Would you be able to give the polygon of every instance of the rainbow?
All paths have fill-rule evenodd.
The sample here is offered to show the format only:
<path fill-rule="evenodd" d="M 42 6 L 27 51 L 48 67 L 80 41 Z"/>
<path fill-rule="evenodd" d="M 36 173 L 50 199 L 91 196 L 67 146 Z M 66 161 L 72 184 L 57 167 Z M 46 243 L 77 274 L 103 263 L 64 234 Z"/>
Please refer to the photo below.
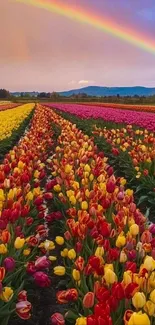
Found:
<path fill-rule="evenodd" d="M 57 14 L 67 17 L 72 20 L 77 21 L 84 24 L 90 25 L 97 29 L 102 31 L 128 43 L 129 43 L 150 53 L 155 54 L 155 42 L 147 37 L 148 36 L 138 34 L 135 30 L 124 28 L 123 29 L 114 22 L 111 21 L 105 17 L 98 17 L 93 14 L 89 13 L 85 10 L 81 8 L 76 9 L 57 0 L 16 0 L 14 1 L 41 8 L 42 8 Z"/>

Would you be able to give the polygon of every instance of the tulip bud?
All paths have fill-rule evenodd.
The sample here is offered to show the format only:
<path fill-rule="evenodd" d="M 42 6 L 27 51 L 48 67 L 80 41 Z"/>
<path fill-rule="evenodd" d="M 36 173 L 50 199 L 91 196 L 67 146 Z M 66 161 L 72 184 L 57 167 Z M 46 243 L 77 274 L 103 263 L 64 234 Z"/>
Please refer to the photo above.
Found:
<path fill-rule="evenodd" d="M 34 278 L 36 285 L 37 285 L 41 287 L 49 287 L 51 283 L 50 279 L 49 279 L 48 275 L 42 272 L 39 271 L 35 273 L 34 272 L 33 277 Z"/>
<path fill-rule="evenodd" d="M 117 281 L 117 277 L 115 273 L 110 269 L 106 269 L 108 270 L 105 270 L 104 280 L 105 278 L 105 280 L 108 285 L 111 284 L 112 284 Z"/>
<path fill-rule="evenodd" d="M 54 313 L 51 317 L 51 325 L 65 325 L 65 321 L 63 316 L 61 315 L 63 314 L 58 313 Z"/>
<path fill-rule="evenodd" d="M 72 260 L 76 258 L 76 253 L 74 249 L 70 249 L 68 252 L 68 258 Z"/>
<path fill-rule="evenodd" d="M 14 270 L 15 266 L 15 261 L 12 257 L 8 257 L 4 259 L 4 266 L 7 271 L 12 272 Z"/>
<path fill-rule="evenodd" d="M 123 251 L 121 251 L 120 256 L 120 263 L 125 263 L 127 260 L 127 256 L 125 252 Z"/>
<path fill-rule="evenodd" d="M 134 225 L 131 225 L 129 230 L 132 236 L 134 236 L 138 235 L 139 231 L 139 226 L 136 224 L 132 224 Z"/>
<path fill-rule="evenodd" d="M 137 324 L 149 325 L 151 324 L 148 316 L 146 313 L 138 313 L 134 312 L 131 316 L 128 322 L 128 325 L 139 325 Z"/>
<path fill-rule="evenodd" d="M 66 269 L 65 271 L 65 267 L 61 266 L 58 266 L 54 267 L 54 274 L 60 276 L 61 276 L 65 275 Z"/>
<path fill-rule="evenodd" d="M 61 246 L 62 245 L 64 244 L 64 238 L 60 236 L 57 236 L 55 239 L 56 243 Z"/>
<path fill-rule="evenodd" d="M 77 281 L 81 280 L 80 279 L 80 272 L 78 270 L 74 269 L 73 270 L 72 275 L 74 280 Z"/>
<path fill-rule="evenodd" d="M 93 292 L 87 292 L 84 297 L 83 300 L 83 306 L 86 308 L 92 308 L 94 304 L 94 299 L 95 297 Z"/>
<path fill-rule="evenodd" d="M 146 302 L 146 298 L 144 294 L 145 293 L 140 292 L 136 292 L 132 298 L 132 303 L 136 309 L 140 309 L 144 307 L 142 306 L 144 306 Z"/>
<path fill-rule="evenodd" d="M 26 239 L 18 237 L 15 239 L 14 246 L 16 249 L 20 249 L 24 246 L 25 240 Z"/>
<path fill-rule="evenodd" d="M 114 182 L 111 180 L 109 180 L 106 185 L 106 189 L 108 193 L 113 193 L 115 189 L 115 185 L 116 186 Z"/>

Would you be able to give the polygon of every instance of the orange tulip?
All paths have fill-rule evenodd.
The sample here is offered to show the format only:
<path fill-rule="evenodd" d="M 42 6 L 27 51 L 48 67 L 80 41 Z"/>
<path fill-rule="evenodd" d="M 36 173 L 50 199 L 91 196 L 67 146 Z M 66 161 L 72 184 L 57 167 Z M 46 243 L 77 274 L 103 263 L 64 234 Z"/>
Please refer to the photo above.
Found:
<path fill-rule="evenodd" d="M 10 241 L 11 236 L 9 231 L 7 230 L 3 230 L 0 238 L 2 242 L 6 244 L 7 243 Z"/>

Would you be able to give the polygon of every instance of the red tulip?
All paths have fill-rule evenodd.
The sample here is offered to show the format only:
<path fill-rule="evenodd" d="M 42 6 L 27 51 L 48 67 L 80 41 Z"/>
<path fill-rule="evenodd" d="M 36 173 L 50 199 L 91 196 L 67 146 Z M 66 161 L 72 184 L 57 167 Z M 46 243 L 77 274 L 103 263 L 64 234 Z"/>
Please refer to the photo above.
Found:
<path fill-rule="evenodd" d="M 83 247 L 81 242 L 77 242 L 75 245 L 75 249 L 77 253 L 80 253 L 82 249 L 82 247 Z"/>
<path fill-rule="evenodd" d="M 137 264 L 134 262 L 129 262 L 129 261 L 125 263 L 125 269 L 128 270 L 133 271 L 131 272 L 136 273 L 137 269 Z"/>
<path fill-rule="evenodd" d="M 30 318 L 31 316 L 30 312 L 31 308 L 31 303 L 28 301 L 19 301 L 16 305 L 16 312 L 21 319 L 26 320 Z"/>
<path fill-rule="evenodd" d="M 76 301 L 78 298 L 78 294 L 77 290 L 73 288 L 73 289 L 64 290 L 60 291 L 58 291 L 56 295 L 57 297 L 57 301 L 61 304 L 67 303 L 72 301 Z"/>
<path fill-rule="evenodd" d="M 0 267 L 0 282 L 3 281 L 3 280 L 5 276 L 5 268 L 4 267 Z"/>
<path fill-rule="evenodd" d="M 43 202 L 43 197 L 42 196 L 38 196 L 34 201 L 34 204 L 37 206 L 41 205 Z"/>
<path fill-rule="evenodd" d="M 112 180 L 109 180 L 106 185 L 106 189 L 108 193 L 113 193 L 115 189 L 116 185 L 115 184 Z"/>
<path fill-rule="evenodd" d="M 19 292 L 18 295 L 18 301 L 27 301 L 27 291 L 23 290 Z"/>
<path fill-rule="evenodd" d="M 83 271 L 85 262 L 83 257 L 79 256 L 76 260 L 74 264 L 75 264 L 76 269 L 80 271 Z"/>
<path fill-rule="evenodd" d="M 47 200 L 51 200 L 53 198 L 53 194 L 49 192 L 46 192 L 44 195 L 44 199 Z"/>
<path fill-rule="evenodd" d="M 32 275 L 33 274 L 37 271 L 35 265 L 35 263 L 31 261 L 32 262 L 28 262 L 26 269 L 27 273 Z"/>
<path fill-rule="evenodd" d="M 138 284 L 134 283 L 132 283 L 128 284 L 125 288 L 125 296 L 127 299 L 131 299 L 136 292 L 137 292 L 139 288 Z"/>

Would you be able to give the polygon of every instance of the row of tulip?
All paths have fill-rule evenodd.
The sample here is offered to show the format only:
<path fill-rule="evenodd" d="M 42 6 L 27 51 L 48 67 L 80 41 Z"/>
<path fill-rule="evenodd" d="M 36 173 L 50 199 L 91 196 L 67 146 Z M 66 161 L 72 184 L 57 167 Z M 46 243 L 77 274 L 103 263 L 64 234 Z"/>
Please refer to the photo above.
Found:
<path fill-rule="evenodd" d="M 108 165 L 107 159 L 102 152 L 98 152 L 93 140 L 86 135 L 73 124 L 53 112 L 52 121 L 61 128 L 61 132 L 53 159 L 52 173 L 54 180 L 47 183 L 47 188 L 51 189 L 59 208 L 64 214 L 63 220 L 64 239 L 61 237 L 57 238 L 57 243 L 62 246 L 61 254 L 65 266 L 58 266 L 56 274 L 60 276 L 66 273 L 68 281 L 66 290 L 57 291 L 57 301 L 61 304 L 67 304 L 68 311 L 65 315 L 66 319 L 77 325 L 149 325 L 154 324 L 155 305 L 155 228 L 153 224 L 149 226 L 146 219 L 135 205 L 133 197 L 133 191 L 125 187 L 126 182 L 125 178 L 116 178 L 113 173 L 113 168 Z M 64 324 L 64 317 L 57 313 L 52 316 L 53 323 Z M 48 222 L 59 219 L 62 214 L 58 212 L 47 217 Z"/>
<path fill-rule="evenodd" d="M 81 118 L 90 119 L 90 118 L 97 119 L 102 119 L 106 121 L 110 121 L 116 123 L 122 123 L 127 124 L 136 125 L 140 127 L 145 128 L 151 131 L 155 131 L 155 114 L 152 113 L 142 112 L 133 111 L 120 109 L 114 109 L 110 107 L 105 107 L 101 109 L 100 107 L 96 106 L 87 105 L 71 104 L 54 103 L 52 104 L 48 104 L 49 107 L 51 107 L 59 109 L 62 111 L 70 113 L 75 115 Z"/>
<path fill-rule="evenodd" d="M 8 100 L 4 101 L 1 100 L 0 102 L 0 106 L 3 105 L 11 104 L 11 101 L 6 101 Z"/>
<path fill-rule="evenodd" d="M 27 287 L 34 284 L 43 287 L 49 286 L 51 282 L 47 272 L 50 266 L 51 261 L 55 257 L 46 257 L 54 250 L 55 246 L 54 242 L 48 240 L 48 230 L 45 223 L 44 218 L 47 211 L 47 201 L 52 200 L 52 194 L 47 191 L 43 186 L 46 178 L 46 161 L 53 149 L 52 132 L 50 122 L 51 110 L 47 108 L 37 107 L 32 118 L 30 129 L 14 148 L 7 153 L 2 164 L 0 166 L 0 325 L 7 325 L 11 315 L 16 314 L 21 318 L 25 320 L 30 318 L 31 310 L 31 304 L 27 297 Z M 26 110 L 27 112 L 35 105 L 28 105 Z"/>
<path fill-rule="evenodd" d="M 7 102 L 9 103 L 1 102 L 0 103 L 0 112 L 6 110 L 17 107 L 18 105 L 19 107 L 19 104 L 11 103 Z"/>
<path fill-rule="evenodd" d="M 136 105 L 124 104 L 108 103 L 89 102 L 89 105 L 96 106 L 103 108 L 106 107 L 121 109 L 137 111 L 141 112 L 145 111 L 143 112 L 150 112 L 155 113 L 155 106 L 153 105 Z M 80 103 L 83 105 L 88 105 L 88 103 Z"/>
<path fill-rule="evenodd" d="M 151 132 L 146 129 L 138 128 L 131 125 L 126 125 L 126 126 L 110 122 L 106 122 L 102 120 L 97 120 L 89 119 L 85 124 L 85 119 L 81 119 L 74 115 L 60 111 L 61 116 L 65 117 L 72 122 L 77 124 L 79 128 L 83 130 L 84 133 L 94 137 L 95 144 L 97 144 L 100 150 L 104 151 L 109 159 L 110 163 L 114 168 L 115 172 L 118 176 L 125 176 L 130 187 L 134 190 L 137 204 L 140 206 L 149 218 L 153 219 L 155 211 L 155 203 L 154 199 L 155 195 L 155 177 L 154 179 L 155 171 L 155 151 L 154 132 Z M 58 114 L 59 110 L 57 110 Z"/>
<path fill-rule="evenodd" d="M 2 141 L 4 139 L 8 138 L 12 135 L 13 131 L 17 130 L 22 122 L 27 118 L 33 109 L 34 108 L 34 104 L 27 104 L 16 107 L 12 109 L 8 109 L 4 111 L 0 111 L 0 141 Z"/>
<path fill-rule="evenodd" d="M 133 165 L 135 168 L 136 178 L 140 178 L 140 177 L 149 175 L 154 177 L 155 173 L 155 163 L 154 165 L 155 157 L 155 133 L 147 130 L 133 129 L 132 125 L 127 125 L 126 128 L 119 128 L 118 124 L 116 129 L 107 129 L 107 127 L 102 127 L 104 128 L 94 126 L 94 130 L 92 133 L 100 137 L 104 137 L 108 144 L 112 145 L 112 153 L 117 156 L 122 152 L 127 152 L 132 159 Z"/>

